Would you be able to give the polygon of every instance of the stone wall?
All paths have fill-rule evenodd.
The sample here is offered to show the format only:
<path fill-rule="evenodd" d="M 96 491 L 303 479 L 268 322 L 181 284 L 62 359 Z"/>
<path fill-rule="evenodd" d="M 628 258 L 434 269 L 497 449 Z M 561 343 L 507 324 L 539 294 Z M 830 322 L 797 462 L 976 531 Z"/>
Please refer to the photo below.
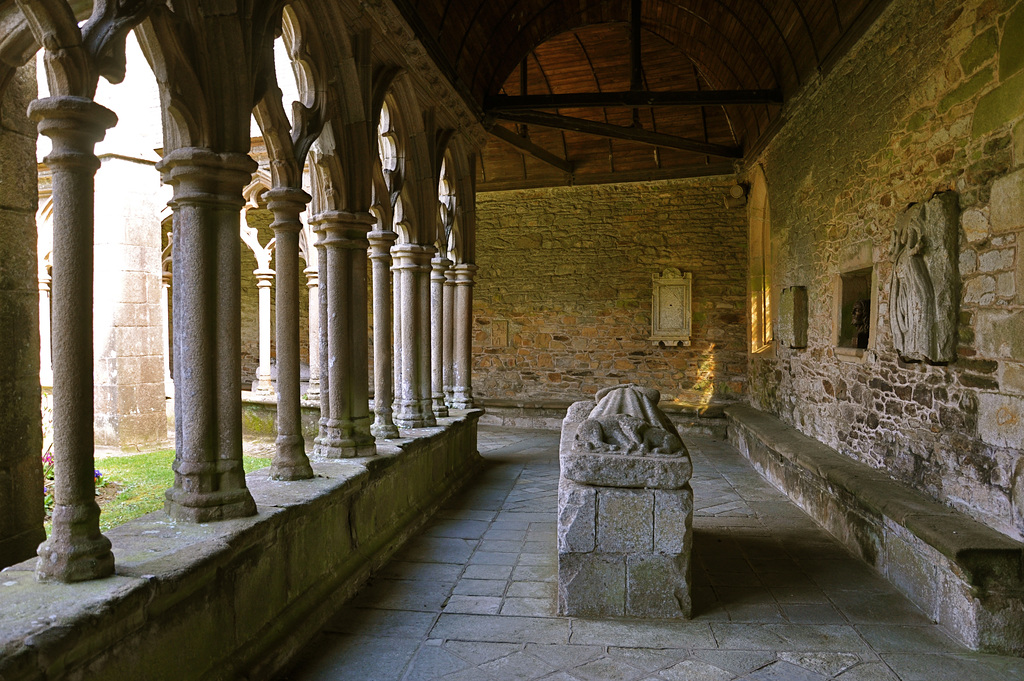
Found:
<path fill-rule="evenodd" d="M 730 179 L 716 178 L 483 193 L 477 195 L 477 277 L 474 292 L 474 395 L 484 398 L 515 398 L 527 401 L 583 398 L 606 386 L 632 381 L 660 389 L 665 401 L 694 402 L 735 399 L 746 391 L 745 273 L 747 256 L 745 210 L 724 208 Z M 688 347 L 658 347 L 651 343 L 652 276 L 670 266 L 692 274 L 693 343 Z"/>
<path fill-rule="evenodd" d="M 1024 469 L 1020 457 L 1024 432 L 1024 255 L 1018 251 L 1024 222 L 1024 2 L 1009 0 L 896 0 L 844 59 L 788 104 L 788 123 L 760 156 L 770 192 L 775 287 L 807 286 L 809 317 L 807 349 L 776 349 L 751 357 L 751 402 L 843 453 L 870 464 L 1009 535 L 1024 537 Z M 948 189 L 958 192 L 961 211 L 958 256 L 961 277 L 959 339 L 956 361 L 944 366 L 899 361 L 890 326 L 889 292 L 893 273 L 890 245 L 897 220 L 907 207 Z M 861 253 L 876 275 L 873 296 L 877 318 L 868 350 L 858 355 L 837 356 L 833 343 L 836 277 Z"/>
<path fill-rule="evenodd" d="M 36 97 L 35 67 L 31 64 L 17 71 L 5 89 L 0 83 L 0 195 L 0 416 L 0 567 L 28 558 L 45 538 L 43 531 L 43 509 L 41 401 L 39 377 L 39 298 L 37 273 L 35 212 L 37 203 L 35 150 L 36 130 L 25 114 L 29 102 Z"/>

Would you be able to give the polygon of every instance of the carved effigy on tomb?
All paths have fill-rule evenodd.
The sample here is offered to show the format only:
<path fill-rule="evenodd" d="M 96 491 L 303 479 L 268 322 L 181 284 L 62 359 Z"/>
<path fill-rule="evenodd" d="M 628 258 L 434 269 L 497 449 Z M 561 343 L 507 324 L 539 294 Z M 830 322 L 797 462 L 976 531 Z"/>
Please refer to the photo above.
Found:
<path fill-rule="evenodd" d="M 687 449 L 667 416 L 658 407 L 659 391 L 631 384 L 598 391 L 595 401 L 574 402 L 563 421 L 560 457 L 558 536 L 558 613 L 568 615 L 656 617 L 689 617 L 691 612 L 690 556 L 692 544 L 692 466 Z"/>
<path fill-rule="evenodd" d="M 956 354 L 960 280 L 957 260 L 959 207 L 957 193 L 944 192 L 935 195 L 929 201 L 911 206 L 898 221 L 892 243 L 893 272 L 890 296 L 890 321 L 896 353 L 904 360 L 943 363 L 955 360 Z"/>

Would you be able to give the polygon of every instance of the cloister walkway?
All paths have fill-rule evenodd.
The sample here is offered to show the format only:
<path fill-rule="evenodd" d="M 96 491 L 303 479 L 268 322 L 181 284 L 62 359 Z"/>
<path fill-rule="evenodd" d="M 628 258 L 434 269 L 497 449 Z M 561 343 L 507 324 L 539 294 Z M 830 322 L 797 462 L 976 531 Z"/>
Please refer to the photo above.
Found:
<path fill-rule="evenodd" d="M 685 438 L 694 461 L 694 620 L 688 621 L 565 618 L 555 616 L 558 433 L 480 427 L 479 449 L 490 465 L 470 487 L 450 501 L 419 537 L 406 546 L 298 657 L 296 665 L 281 681 L 518 680 L 575 681 L 822 681 L 829 678 L 845 681 L 1005 681 L 1024 678 L 1024 659 L 975 654 L 955 643 L 887 582 L 857 559 L 754 471 L 729 444 L 705 438 Z"/>

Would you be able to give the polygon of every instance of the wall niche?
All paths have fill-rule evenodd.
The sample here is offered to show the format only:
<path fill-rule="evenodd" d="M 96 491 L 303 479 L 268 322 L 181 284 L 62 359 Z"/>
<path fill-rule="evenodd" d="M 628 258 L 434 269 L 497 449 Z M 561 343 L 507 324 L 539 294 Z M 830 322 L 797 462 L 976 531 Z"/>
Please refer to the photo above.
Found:
<path fill-rule="evenodd" d="M 874 266 L 872 241 L 866 240 L 848 247 L 839 256 L 839 274 L 835 277 L 833 341 L 836 355 L 841 359 L 862 361 L 866 350 L 873 349 L 877 333 L 877 271 Z"/>
<path fill-rule="evenodd" d="M 807 347 L 808 307 L 807 289 L 803 286 L 790 286 L 782 289 L 780 294 L 779 309 L 779 343 L 783 348 L 799 349 Z"/>

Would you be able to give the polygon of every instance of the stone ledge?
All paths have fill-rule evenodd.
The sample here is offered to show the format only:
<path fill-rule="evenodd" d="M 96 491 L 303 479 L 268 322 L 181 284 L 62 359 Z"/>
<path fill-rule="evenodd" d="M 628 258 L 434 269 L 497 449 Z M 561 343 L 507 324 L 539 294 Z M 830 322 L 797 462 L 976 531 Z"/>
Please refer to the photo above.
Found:
<path fill-rule="evenodd" d="M 140 678 L 171 681 L 189 678 L 271 678 L 317 631 L 329 616 L 427 520 L 440 503 L 474 474 L 482 461 L 476 453 L 476 423 L 481 411 L 471 409 L 440 420 L 440 427 L 402 432 L 412 436 L 380 445 L 378 457 L 313 462 L 317 477 L 310 481 L 276 482 L 263 470 L 246 476 L 259 512 L 255 517 L 207 524 L 176 523 L 160 511 L 109 530 L 117 565 L 115 577 L 77 584 L 39 584 L 33 579 L 34 559 L 0 571 L 0 677 L 6 681 L 73 678 L 104 679 Z"/>
<path fill-rule="evenodd" d="M 801 508 L 896 585 L 908 597 L 972 649 L 1004 654 L 1024 655 L 1024 545 L 887 477 L 884 473 L 842 455 L 767 414 L 742 404 L 726 408 L 730 441 L 763 476 L 791 497 Z"/>

